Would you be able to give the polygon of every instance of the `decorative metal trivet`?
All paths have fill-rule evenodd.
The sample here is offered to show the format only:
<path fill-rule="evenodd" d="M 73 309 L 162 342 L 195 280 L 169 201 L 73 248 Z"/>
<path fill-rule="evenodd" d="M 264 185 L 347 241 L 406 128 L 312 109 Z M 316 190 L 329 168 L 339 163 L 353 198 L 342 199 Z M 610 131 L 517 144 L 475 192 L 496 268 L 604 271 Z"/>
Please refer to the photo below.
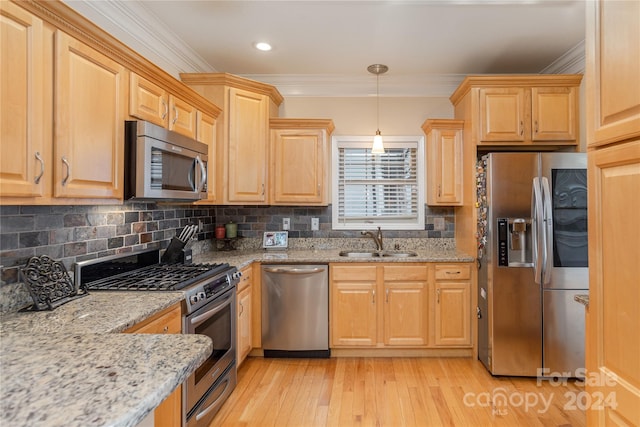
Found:
<path fill-rule="evenodd" d="M 34 311 L 50 310 L 75 299 L 88 295 L 85 285 L 77 291 L 66 269 L 62 263 L 54 260 L 48 256 L 43 255 L 38 257 L 31 257 L 24 268 L 19 269 L 22 277 L 22 281 L 26 284 L 30 294 L 33 297 L 34 305 L 28 309 Z"/>

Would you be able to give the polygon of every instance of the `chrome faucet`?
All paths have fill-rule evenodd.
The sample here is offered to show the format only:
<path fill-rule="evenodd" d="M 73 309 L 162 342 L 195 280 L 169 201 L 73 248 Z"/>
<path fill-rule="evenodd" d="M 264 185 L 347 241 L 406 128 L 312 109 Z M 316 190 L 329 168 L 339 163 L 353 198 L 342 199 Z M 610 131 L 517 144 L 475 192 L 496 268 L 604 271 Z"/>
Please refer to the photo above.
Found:
<path fill-rule="evenodd" d="M 382 232 L 380 227 L 377 227 L 377 233 L 373 234 L 375 233 L 371 231 L 361 231 L 361 234 L 370 236 L 374 241 L 376 245 L 376 249 L 379 251 L 383 251 L 383 239 Z"/>

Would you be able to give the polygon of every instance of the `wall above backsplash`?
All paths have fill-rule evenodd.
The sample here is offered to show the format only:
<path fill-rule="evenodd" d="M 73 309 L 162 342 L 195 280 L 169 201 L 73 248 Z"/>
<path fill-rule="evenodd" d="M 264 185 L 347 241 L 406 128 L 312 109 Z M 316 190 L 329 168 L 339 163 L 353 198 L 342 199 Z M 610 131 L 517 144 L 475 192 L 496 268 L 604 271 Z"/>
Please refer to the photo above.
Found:
<path fill-rule="evenodd" d="M 282 230 L 282 218 L 288 217 L 291 221 L 290 238 L 338 238 L 361 237 L 358 231 L 331 231 L 331 207 L 224 206 L 193 206 L 146 203 L 133 203 L 117 206 L 0 206 L 0 264 L 2 268 L 1 285 L 18 282 L 18 267 L 24 265 L 30 257 L 44 255 L 63 262 L 70 271 L 74 262 L 135 250 L 155 247 L 166 248 L 171 238 L 185 226 L 190 224 L 203 225 L 197 236 L 198 240 L 214 239 L 215 224 L 225 224 L 232 221 L 238 224 L 238 235 L 247 238 L 262 238 L 264 231 Z M 424 231 L 385 231 L 385 238 L 454 238 L 454 212 L 452 208 L 435 208 L 425 207 L 426 226 Z M 311 221 L 313 217 L 319 218 L 320 226 L 318 231 L 311 231 Z"/>

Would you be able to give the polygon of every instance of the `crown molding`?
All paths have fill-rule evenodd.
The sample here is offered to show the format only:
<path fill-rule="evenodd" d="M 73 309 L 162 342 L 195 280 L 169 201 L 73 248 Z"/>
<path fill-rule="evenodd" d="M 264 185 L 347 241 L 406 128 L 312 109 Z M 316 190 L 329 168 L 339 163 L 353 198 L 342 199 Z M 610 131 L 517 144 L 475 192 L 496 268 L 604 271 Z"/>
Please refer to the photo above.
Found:
<path fill-rule="evenodd" d="M 162 22 L 144 6 L 144 2 L 110 1 L 75 0 L 61 0 L 68 6 L 87 18 L 119 40 L 130 47 L 174 77 L 178 79 L 181 72 L 216 72 L 215 68 L 209 64 L 181 39 L 173 33 L 167 30 Z"/>
<path fill-rule="evenodd" d="M 214 73 L 218 72 L 181 39 L 166 29 L 160 20 L 144 6 L 144 2 L 77 0 L 62 0 L 68 5 L 175 78 L 180 79 L 180 73 Z M 285 97 L 363 97 L 374 96 L 375 80 L 369 75 L 307 75 L 285 74 L 239 74 L 239 76 L 272 85 Z M 449 97 L 458 87 L 466 75 L 455 74 L 433 75 L 395 75 L 391 74 L 380 77 L 380 97 Z M 547 74 L 568 74 L 585 73 L 585 47 L 582 41 L 540 72 Z"/>
<path fill-rule="evenodd" d="M 585 63 L 585 41 L 583 40 L 541 71 L 542 74 L 584 74 L 586 66 Z"/>
<path fill-rule="evenodd" d="M 274 85 L 284 97 L 364 97 L 375 96 L 375 79 L 368 75 L 307 75 L 285 74 L 242 74 L 243 77 Z M 426 75 L 384 75 L 380 80 L 380 97 L 449 97 L 466 75 L 455 74 L 447 75 Z"/>

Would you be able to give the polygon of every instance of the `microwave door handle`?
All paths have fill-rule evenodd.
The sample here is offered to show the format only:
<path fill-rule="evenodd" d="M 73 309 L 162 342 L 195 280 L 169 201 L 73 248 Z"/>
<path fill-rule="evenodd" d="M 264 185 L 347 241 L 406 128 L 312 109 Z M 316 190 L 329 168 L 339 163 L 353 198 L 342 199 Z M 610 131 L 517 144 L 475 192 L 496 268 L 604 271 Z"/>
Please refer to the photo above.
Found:
<path fill-rule="evenodd" d="M 532 233 L 534 273 L 534 279 L 536 284 L 541 284 L 542 268 L 542 264 L 544 259 L 543 250 L 544 242 L 540 242 L 542 234 L 540 230 L 542 226 L 542 213 L 543 209 L 542 204 L 542 197 L 539 177 L 534 177 L 532 185 Z"/>
<path fill-rule="evenodd" d="M 196 185 L 194 181 L 195 177 L 195 169 L 197 161 L 198 160 L 194 159 L 191 167 L 188 174 L 188 181 L 191 188 L 194 193 L 196 190 Z"/>
<path fill-rule="evenodd" d="M 201 160 L 199 155 L 197 155 L 195 161 L 197 166 L 198 164 L 200 168 L 201 179 L 200 180 L 200 184 L 198 188 L 198 193 L 202 192 L 207 182 L 207 175 L 206 170 L 204 166 L 204 162 Z"/>
<path fill-rule="evenodd" d="M 548 180 L 546 177 L 542 177 L 543 205 L 543 221 L 544 227 L 543 231 L 544 255 L 543 277 L 542 284 L 545 285 L 549 284 L 551 280 L 551 276 L 553 247 L 553 223 L 552 202 L 550 188 Z"/>

